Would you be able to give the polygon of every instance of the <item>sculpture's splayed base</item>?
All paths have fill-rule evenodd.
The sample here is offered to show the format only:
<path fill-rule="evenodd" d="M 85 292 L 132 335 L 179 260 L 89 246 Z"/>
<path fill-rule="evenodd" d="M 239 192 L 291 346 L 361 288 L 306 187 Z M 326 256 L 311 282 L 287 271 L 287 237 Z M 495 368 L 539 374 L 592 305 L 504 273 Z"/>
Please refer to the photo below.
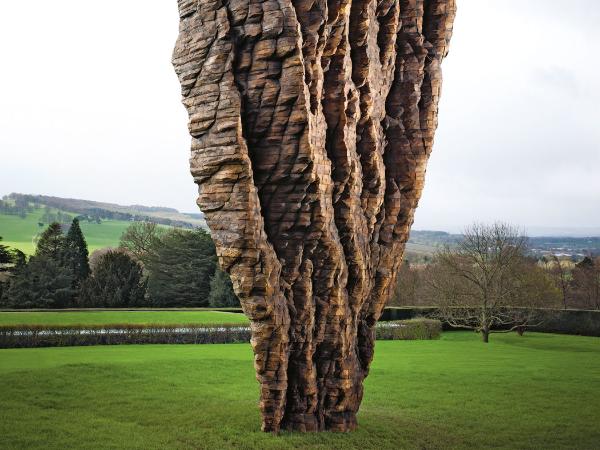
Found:
<path fill-rule="evenodd" d="M 179 0 L 180 33 L 172 60 L 182 86 L 183 102 L 189 112 L 192 141 L 191 171 L 199 188 L 198 204 L 206 216 L 222 267 L 229 272 L 243 307 L 252 324 L 256 373 L 261 386 L 261 407 L 264 430 L 345 431 L 356 428 L 356 414 L 362 398 L 362 384 L 373 356 L 374 326 L 395 283 L 395 278 L 420 194 L 437 119 L 437 105 L 441 82 L 440 63 L 447 51 L 455 9 L 454 0 L 295 0 Z"/>

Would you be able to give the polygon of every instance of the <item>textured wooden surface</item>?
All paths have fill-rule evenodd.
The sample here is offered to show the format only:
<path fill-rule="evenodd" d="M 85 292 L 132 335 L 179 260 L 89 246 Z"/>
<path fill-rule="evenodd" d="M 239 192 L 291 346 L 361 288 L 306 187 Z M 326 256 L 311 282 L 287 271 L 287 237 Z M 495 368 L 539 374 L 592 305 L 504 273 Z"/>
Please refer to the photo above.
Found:
<path fill-rule="evenodd" d="M 199 188 L 198 205 L 206 216 L 222 267 L 229 272 L 246 315 L 251 319 L 256 373 L 261 386 L 260 401 L 264 431 L 284 429 L 305 431 L 354 429 L 363 391 L 362 385 L 373 356 L 374 327 L 392 290 L 424 181 L 425 167 L 433 142 L 441 83 L 440 62 L 447 52 L 455 10 L 455 0 L 294 0 L 179 0 L 180 30 L 172 61 L 180 80 L 192 138 L 191 172 Z"/>

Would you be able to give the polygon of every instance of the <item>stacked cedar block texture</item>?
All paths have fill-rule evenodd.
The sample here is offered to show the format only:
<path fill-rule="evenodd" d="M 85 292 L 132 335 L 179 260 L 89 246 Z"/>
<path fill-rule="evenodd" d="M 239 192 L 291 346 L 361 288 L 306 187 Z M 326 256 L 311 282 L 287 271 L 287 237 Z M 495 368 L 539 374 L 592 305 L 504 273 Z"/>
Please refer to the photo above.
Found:
<path fill-rule="evenodd" d="M 180 30 L 172 60 L 182 87 L 183 103 L 188 112 L 191 137 L 191 172 L 199 189 L 198 203 L 210 228 L 222 268 L 229 273 L 246 315 L 252 320 L 252 338 L 264 431 L 353 430 L 374 348 L 374 327 L 392 290 L 423 185 L 427 160 L 432 147 L 441 85 L 440 63 L 447 53 L 455 10 L 455 0 L 179 0 Z"/>

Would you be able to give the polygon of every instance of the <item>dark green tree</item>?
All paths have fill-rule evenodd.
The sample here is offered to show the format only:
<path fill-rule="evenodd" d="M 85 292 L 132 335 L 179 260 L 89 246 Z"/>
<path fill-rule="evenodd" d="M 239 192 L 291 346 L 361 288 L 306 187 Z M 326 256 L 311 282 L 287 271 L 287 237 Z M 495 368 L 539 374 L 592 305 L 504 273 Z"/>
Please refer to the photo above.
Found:
<path fill-rule="evenodd" d="M 72 306 L 76 292 L 73 286 L 73 277 L 72 272 L 58 261 L 46 256 L 33 256 L 28 263 L 17 261 L 14 271 L 10 279 L 8 288 L 4 294 L 3 306 L 13 308 L 62 308 Z"/>
<path fill-rule="evenodd" d="M 9 247 L 0 243 L 0 304 L 10 282 L 10 277 L 26 265 L 26 257 L 24 253 L 17 249 L 12 249 Z M 0 241 L 2 241 L 2 237 L 0 237 Z"/>
<path fill-rule="evenodd" d="M 5 245 L 4 245 L 0 242 L 0 271 L 2 271 L 6 269 L 6 265 L 11 264 L 12 264 L 13 260 L 13 255 L 9 247 Z M 0 235 L 0 241 L 3 239 Z"/>
<path fill-rule="evenodd" d="M 64 235 L 59 223 L 54 222 L 49 225 L 39 238 L 35 255 L 26 264 L 24 254 L 13 252 L 14 269 L 4 296 L 6 306 L 17 308 L 61 308 L 73 306 L 77 292 L 78 279 L 75 269 L 77 257 L 75 249 Z"/>
<path fill-rule="evenodd" d="M 19 270 L 24 267 L 27 263 L 27 258 L 25 254 L 20 250 L 16 249 L 13 249 L 12 252 L 13 271 L 15 271 Z"/>
<path fill-rule="evenodd" d="M 208 300 L 210 307 L 240 307 L 240 302 L 234 292 L 231 280 L 228 274 L 217 267 L 213 276 L 210 281 L 210 292 Z"/>
<path fill-rule="evenodd" d="M 584 270 L 588 270 L 593 268 L 594 266 L 594 262 L 591 256 L 585 256 L 582 260 L 575 265 L 576 270 L 577 269 Z"/>
<path fill-rule="evenodd" d="M 13 255 L 9 247 L 4 245 L 0 243 L 0 301 L 2 300 L 3 293 L 8 283 L 8 277 L 6 273 L 1 273 L 2 272 L 7 272 L 12 265 L 13 259 Z M 0 235 L 0 242 L 3 238 Z"/>
<path fill-rule="evenodd" d="M 71 226 L 67 234 L 65 242 L 66 246 L 66 258 L 65 263 L 73 272 L 76 282 L 79 284 L 89 276 L 90 272 L 88 257 L 89 254 L 87 244 L 79 224 L 79 221 L 76 217 L 72 222 Z"/>
<path fill-rule="evenodd" d="M 66 245 L 66 239 L 62 231 L 61 225 L 56 222 L 52 222 L 39 238 L 37 245 L 35 256 L 49 258 L 59 263 L 63 261 L 65 255 Z"/>
<path fill-rule="evenodd" d="M 116 250 L 107 252 L 101 256 L 91 275 L 82 283 L 79 298 L 79 306 L 90 307 L 119 307 L 144 306 L 147 282 L 143 274 L 142 266 L 125 252 Z"/>
<path fill-rule="evenodd" d="M 145 267 L 149 274 L 148 292 L 153 305 L 161 307 L 193 307 L 208 306 L 208 298 L 210 291 L 210 278 L 215 273 L 216 257 L 214 244 L 209 234 L 201 229 L 190 231 L 178 229 L 173 229 L 164 235 L 151 254 L 147 259 Z"/>

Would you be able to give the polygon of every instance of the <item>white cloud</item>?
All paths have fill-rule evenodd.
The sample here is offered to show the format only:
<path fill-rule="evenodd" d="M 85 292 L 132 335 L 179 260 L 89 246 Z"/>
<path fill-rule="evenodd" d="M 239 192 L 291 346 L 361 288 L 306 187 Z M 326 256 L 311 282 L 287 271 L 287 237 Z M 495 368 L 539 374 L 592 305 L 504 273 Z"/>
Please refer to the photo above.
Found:
<path fill-rule="evenodd" d="M 440 109 L 440 122 L 423 197 L 416 215 L 415 228 L 459 229 L 473 220 L 506 220 L 526 226 L 597 226 L 600 222 L 600 133 L 597 126 L 599 120 L 600 84 L 597 76 L 599 64 L 592 54 L 600 39 L 600 35 L 587 19 L 599 14 L 600 4 L 584 1 L 560 2 L 541 0 L 524 2 L 515 0 L 501 2 L 465 0 L 460 3 L 449 57 L 444 64 L 444 85 Z"/>
<path fill-rule="evenodd" d="M 196 191 L 187 169 L 189 141 L 186 114 L 179 100 L 179 86 L 169 61 L 179 25 L 175 1 L 150 2 L 139 0 L 94 2 L 33 0 L 0 3 L 0 130 L 0 195 L 13 191 L 85 198 L 104 201 L 172 206 L 184 211 L 195 211 Z M 600 4 L 595 0 L 460 0 L 449 57 L 444 63 L 444 84 L 440 110 L 440 124 L 430 162 L 425 190 L 416 217 L 415 228 L 457 229 L 475 220 L 507 220 L 525 226 L 600 226 L 600 198 L 599 63 L 595 53 L 600 46 Z"/>

